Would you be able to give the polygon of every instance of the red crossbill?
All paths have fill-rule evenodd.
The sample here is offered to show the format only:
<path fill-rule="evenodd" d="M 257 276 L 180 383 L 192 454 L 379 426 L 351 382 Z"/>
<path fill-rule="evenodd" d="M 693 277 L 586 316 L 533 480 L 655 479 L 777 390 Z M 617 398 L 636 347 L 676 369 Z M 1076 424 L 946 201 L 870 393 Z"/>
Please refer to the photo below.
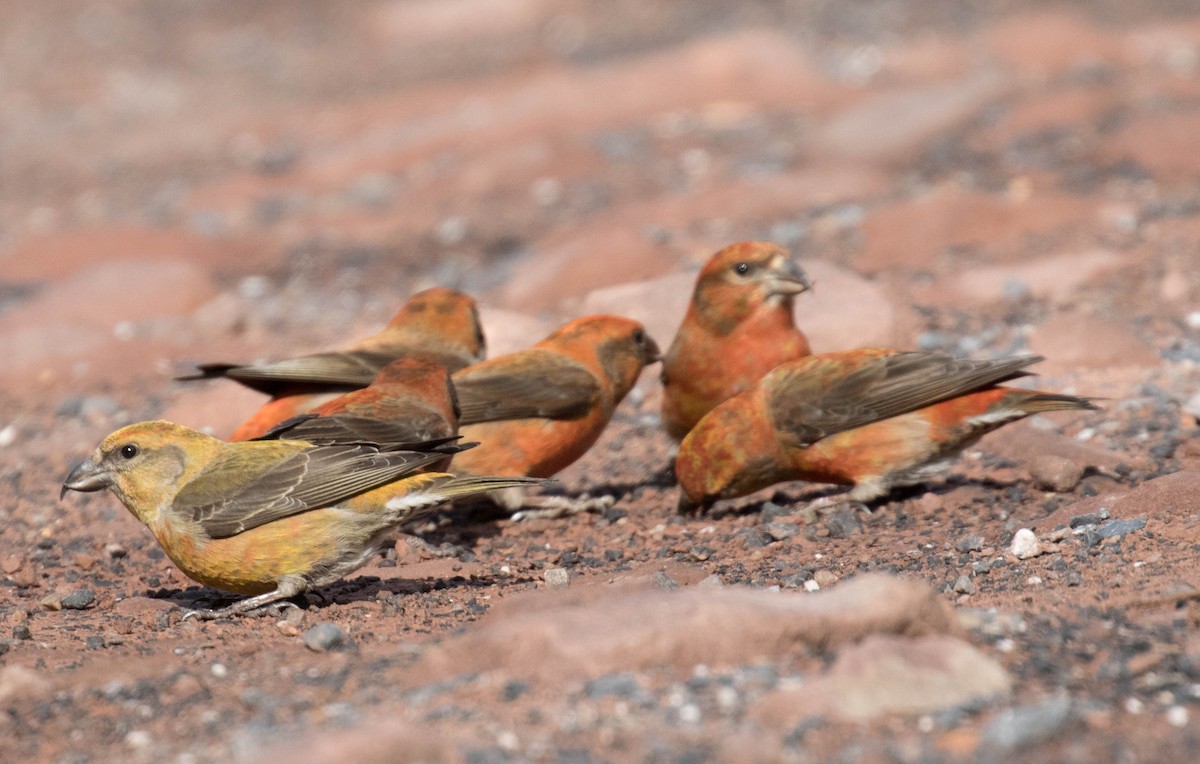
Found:
<path fill-rule="evenodd" d="M 663 392 L 662 421 L 669 435 L 680 441 L 701 418 L 719 403 L 750 388 L 766 373 L 781 363 L 805 356 L 811 352 L 806 336 L 794 325 L 793 298 L 812 286 L 803 272 L 780 246 L 764 242 L 744 242 L 731 245 L 715 253 L 700 271 L 688 310 L 677 334 L 663 360 L 662 373 Z"/>
<path fill-rule="evenodd" d="M 615 409 L 636 382 L 644 366 L 659 359 L 658 348 L 639 322 L 615 316 L 601 315 L 581 318 L 567 323 L 530 348 L 478 363 L 452 375 L 461 407 L 460 431 L 464 438 L 481 443 L 479 447 L 456 455 L 452 466 L 457 473 L 549 477 L 573 463 L 593 445 L 607 425 Z"/>
<path fill-rule="evenodd" d="M 397 359 L 383 368 L 368 387 L 346 393 L 318 406 L 308 413 L 296 416 L 270 429 L 260 437 L 264 439 L 298 439 L 319 445 L 342 444 L 354 442 L 421 442 L 454 438 L 458 428 L 458 406 L 449 373 L 443 365 L 412 356 Z M 444 461 L 428 466 L 431 471 L 444 470 L 449 464 L 448 456 Z"/>
<path fill-rule="evenodd" d="M 257 437 L 284 420 L 307 411 L 343 393 L 367 386 L 385 364 L 403 356 L 414 356 L 440 364 L 453 371 L 481 360 L 485 354 L 485 342 L 474 299 L 464 294 L 445 288 L 432 288 L 415 294 L 381 331 L 342 350 L 313 354 L 261 365 L 243 365 L 220 363 L 200 365 L 197 374 L 178 377 L 182 380 L 228 378 L 271 396 L 271 400 L 235 430 L 230 440 L 245 440 Z"/>
<path fill-rule="evenodd" d="M 849 493 L 814 502 L 817 507 L 850 501 L 865 502 L 886 495 L 893 487 L 920 483 L 985 434 L 1005 424 L 1039 412 L 1097 408 L 1087 398 L 996 385 L 1029 374 L 1023 369 L 1041 358 L 1029 355 L 988 361 L 962 360 L 938 353 L 869 349 L 815 355 L 786 363 L 767 373 L 757 385 L 711 410 L 683 440 L 676 462 L 676 475 L 682 489 L 680 511 L 705 508 L 717 500 L 738 497 L 783 481 L 802 480 L 854 486 Z"/>
<path fill-rule="evenodd" d="M 197 611 L 198 616 L 208 618 L 247 612 L 337 580 L 366 563 L 393 528 L 424 518 L 444 502 L 493 490 L 540 482 L 518 478 L 464 477 L 418 470 L 463 448 L 438 441 L 423 444 L 365 443 L 317 445 L 301 440 L 226 442 L 166 421 L 149 421 L 124 427 L 105 438 L 91 456 L 69 473 L 62 490 L 93 491 L 108 489 L 152 532 L 165 552 L 186 575 L 202 584 L 249 596 L 219 611 Z"/>

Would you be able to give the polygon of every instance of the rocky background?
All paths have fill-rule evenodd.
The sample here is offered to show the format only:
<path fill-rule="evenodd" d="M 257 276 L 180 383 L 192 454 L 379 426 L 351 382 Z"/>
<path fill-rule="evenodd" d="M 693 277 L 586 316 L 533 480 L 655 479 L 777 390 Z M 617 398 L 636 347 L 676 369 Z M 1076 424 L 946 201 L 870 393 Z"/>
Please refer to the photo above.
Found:
<path fill-rule="evenodd" d="M 46 761 L 413 760 L 1184 761 L 1200 746 L 1200 437 L 1200 8 L 1176 2 L 666 2 L 659 0 L 365 0 L 355 3 L 10 0 L 0 5 L 0 733 L 0 760 Z M 403 536 L 371 565 L 285 616 L 181 623 L 179 607 L 219 601 L 178 574 L 149 535 L 110 495 L 57 497 L 62 476 L 107 433 L 127 422 L 159 417 L 227 434 L 261 399 L 231 384 L 183 385 L 170 380 L 197 360 L 257 360 L 332 347 L 376 330 L 412 291 L 439 283 L 478 295 L 493 355 L 525 345 L 573 315 L 612 311 L 641 319 L 665 348 L 682 316 L 697 266 L 721 245 L 752 237 L 789 245 L 817 284 L 796 306 L 816 351 L 883 344 L 976 356 L 1041 352 L 1040 387 L 1105 398 L 1103 412 L 1036 417 L 983 439 L 942 482 L 901 494 L 868 515 L 840 512 L 812 522 L 796 509 L 820 489 L 790 484 L 696 520 L 675 517 L 669 443 L 657 426 L 659 391 L 651 368 L 597 448 L 562 476 L 566 489 L 616 497 L 609 512 L 519 523 L 462 512 L 423 534 L 428 547 Z"/>

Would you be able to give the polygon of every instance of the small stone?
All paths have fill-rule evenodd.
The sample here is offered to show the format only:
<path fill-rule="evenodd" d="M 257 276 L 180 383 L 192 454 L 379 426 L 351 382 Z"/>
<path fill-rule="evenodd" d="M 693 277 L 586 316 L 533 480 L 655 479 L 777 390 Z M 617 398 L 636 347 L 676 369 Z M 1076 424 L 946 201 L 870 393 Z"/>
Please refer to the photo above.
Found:
<path fill-rule="evenodd" d="M 780 522 L 769 522 L 762 526 L 763 530 L 774 540 L 779 541 L 794 537 L 800 533 L 800 528 L 797 524 Z"/>
<path fill-rule="evenodd" d="M 315 625 L 304 632 L 302 639 L 306 647 L 315 652 L 325 652 L 336 648 L 344 644 L 346 640 L 346 633 L 336 624 L 329 622 L 323 622 Z"/>
<path fill-rule="evenodd" d="M 680 588 L 679 584 L 669 575 L 663 571 L 657 571 L 651 575 L 651 583 L 657 588 L 672 590 Z"/>
<path fill-rule="evenodd" d="M 125 743 L 130 747 L 136 749 L 144 749 L 149 747 L 152 743 L 152 739 L 149 733 L 143 730 L 132 730 L 125 735 Z"/>
<path fill-rule="evenodd" d="M 569 587 L 570 583 L 570 575 L 567 569 L 559 567 L 557 568 L 550 568 L 544 571 L 543 577 L 548 588 L 553 589 L 564 589 Z"/>
<path fill-rule="evenodd" d="M 1095 533 L 1101 538 L 1117 538 L 1122 537 L 1128 533 L 1140 530 L 1146 525 L 1147 519 L 1145 516 L 1129 519 L 1114 519 L 1097 528 Z"/>
<path fill-rule="evenodd" d="M 815 592 L 820 590 L 821 588 L 820 584 L 814 579 L 809 579 L 804 582 L 804 587 L 806 591 L 810 592 Z"/>
<path fill-rule="evenodd" d="M 40 603 L 46 610 L 53 611 L 57 611 L 61 610 L 63 606 L 62 597 L 57 594 L 50 594 L 43 598 Z"/>
<path fill-rule="evenodd" d="M 119 543 L 111 542 L 105 545 L 104 550 L 110 559 L 118 559 L 126 557 L 128 553 L 127 549 Z"/>
<path fill-rule="evenodd" d="M 971 534 L 960 537 L 955 543 L 955 549 L 961 553 L 965 553 L 973 551 L 978 551 L 982 549 L 984 544 L 984 540 L 982 536 L 975 534 Z"/>
<path fill-rule="evenodd" d="M 90 590 L 82 589 L 73 591 L 62 598 L 60 606 L 64 609 L 71 609 L 78 610 L 87 609 L 94 606 L 96 601 L 94 593 Z"/>
<path fill-rule="evenodd" d="M 723 587 L 724 585 L 719 575 L 715 574 L 711 574 L 698 582 L 697 586 L 701 588 L 719 589 Z"/>
<path fill-rule="evenodd" d="M 829 533 L 829 537 L 835 539 L 843 539 L 862 532 L 857 512 L 859 511 L 851 506 L 828 514 L 825 519 L 825 527 Z"/>
<path fill-rule="evenodd" d="M 838 582 L 839 577 L 831 571 L 827 569 L 819 569 L 813 573 L 812 580 L 816 582 L 819 587 L 824 588 L 834 585 Z"/>
<path fill-rule="evenodd" d="M 1016 557 L 1021 560 L 1026 560 L 1041 555 L 1043 551 L 1041 544 L 1033 531 L 1027 528 L 1021 528 L 1014 535 L 1010 548 L 1010 552 Z"/>
<path fill-rule="evenodd" d="M 19 624 L 14 626 L 12 632 L 13 638 L 17 640 L 28 640 L 32 639 L 32 634 L 30 628 L 27 624 Z"/>
<path fill-rule="evenodd" d="M 1178 728 L 1186 727 L 1189 720 L 1189 712 L 1187 707 L 1179 705 L 1173 705 L 1166 711 L 1166 720 L 1172 726 Z"/>
<path fill-rule="evenodd" d="M 952 588 L 955 593 L 974 595 L 977 591 L 972 579 L 969 575 L 964 574 L 958 577 L 954 583 Z"/>
<path fill-rule="evenodd" d="M 1072 460 L 1052 454 L 1042 454 L 1035 458 L 1030 468 L 1030 475 L 1041 489 L 1062 493 L 1073 491 L 1083 477 L 1084 468 Z"/>
<path fill-rule="evenodd" d="M 986 746 L 1009 751 L 1021 749 L 1052 739 L 1070 720 L 1072 705 L 1069 697 L 1061 696 L 1040 703 L 1006 709 L 996 714 L 982 730 L 981 741 Z"/>
<path fill-rule="evenodd" d="M 1068 522 L 1069 527 L 1073 529 L 1088 526 L 1095 526 L 1100 524 L 1104 519 L 1099 513 L 1088 513 L 1071 517 Z"/>

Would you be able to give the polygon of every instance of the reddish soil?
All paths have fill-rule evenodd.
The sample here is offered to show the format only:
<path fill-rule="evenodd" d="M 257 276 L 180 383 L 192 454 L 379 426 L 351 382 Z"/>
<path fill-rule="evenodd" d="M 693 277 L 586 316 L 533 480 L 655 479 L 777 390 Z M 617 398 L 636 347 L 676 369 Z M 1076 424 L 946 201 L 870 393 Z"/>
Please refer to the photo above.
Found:
<path fill-rule="evenodd" d="M 1179 3 L 783 3 L 377 0 L 354 4 L 10 2 L 0 5 L 0 476 L 0 761 L 430 760 L 1191 761 L 1200 743 L 1200 156 L 1200 14 Z M 613 495 L 610 511 L 522 523 L 464 507 L 397 543 L 370 565 L 284 615 L 183 622 L 182 608 L 226 601 L 180 575 L 142 527 L 108 494 L 57 496 L 63 476 L 111 429 L 154 417 L 227 434 L 261 399 L 230 384 L 183 385 L 170 378 L 200 360 L 254 360 L 332 347 L 375 330 L 412 291 L 441 283 L 479 296 L 492 354 L 521 347 L 572 315 L 606 310 L 642 319 L 663 348 L 672 339 L 699 263 L 725 243 L 754 237 L 788 245 L 817 283 L 796 310 L 817 351 L 881 343 L 980 356 L 1040 352 L 1039 387 L 1104 398 L 1101 412 L 1039 416 L 987 437 L 937 483 L 900 493 L 865 515 L 842 511 L 812 521 L 800 509 L 825 487 L 785 485 L 698 518 L 678 518 L 654 368 L 621 408 L 599 445 L 560 477 L 566 492 Z M 910 620 L 884 618 L 888 596 L 862 603 L 841 591 L 868 572 L 919 583 Z M 1021 560 L 1009 551 L 1018 528 L 1036 532 L 1043 553 Z M 877 696 L 895 704 L 858 716 L 847 699 Z"/>

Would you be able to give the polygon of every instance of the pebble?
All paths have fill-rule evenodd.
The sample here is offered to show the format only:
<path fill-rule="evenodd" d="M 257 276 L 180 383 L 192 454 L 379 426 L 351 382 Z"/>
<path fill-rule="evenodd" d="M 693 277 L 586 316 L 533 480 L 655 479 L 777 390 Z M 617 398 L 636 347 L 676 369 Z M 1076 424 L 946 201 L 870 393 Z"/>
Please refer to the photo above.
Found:
<path fill-rule="evenodd" d="M 118 559 L 126 557 L 128 553 L 127 549 L 119 543 L 111 542 L 105 545 L 104 550 L 107 555 L 112 559 Z"/>
<path fill-rule="evenodd" d="M 962 553 L 981 550 L 983 548 L 984 540 L 982 536 L 975 534 L 970 534 L 960 537 L 955 543 L 955 549 Z"/>
<path fill-rule="evenodd" d="M 1166 713 L 1166 719 L 1169 724 L 1174 727 L 1181 728 L 1187 726 L 1189 719 L 1189 711 L 1187 707 L 1179 705 L 1169 707 Z"/>
<path fill-rule="evenodd" d="M 1100 526 L 1096 530 L 1096 534 L 1101 538 L 1117 538 L 1122 537 L 1128 533 L 1140 530 L 1146 525 L 1147 518 L 1143 516 L 1138 518 L 1126 519 L 1114 519 Z"/>
<path fill-rule="evenodd" d="M 762 526 L 764 531 L 776 541 L 780 541 L 797 536 L 800 532 L 800 528 L 797 524 L 780 522 L 768 522 Z"/>
<path fill-rule="evenodd" d="M 61 596 L 57 594 L 51 594 L 41 599 L 40 603 L 46 610 L 55 611 L 61 610 L 63 606 Z"/>
<path fill-rule="evenodd" d="M 837 583 L 839 578 L 836 574 L 829 570 L 825 569 L 819 569 L 813 573 L 813 580 L 817 583 L 819 587 L 824 588 L 831 586 Z"/>
<path fill-rule="evenodd" d="M 952 587 L 954 592 L 962 594 L 974 595 L 977 591 L 972 579 L 969 575 L 963 574 L 957 578 Z"/>
<path fill-rule="evenodd" d="M 20 640 L 28 640 L 32 639 L 32 634 L 30 628 L 27 624 L 19 624 L 14 626 L 12 631 L 13 639 Z"/>
<path fill-rule="evenodd" d="M 698 582 L 697 586 L 703 588 L 722 588 L 724 585 L 719 575 L 717 574 L 711 574 Z"/>
<path fill-rule="evenodd" d="M 848 538 L 853 535 L 861 533 L 861 526 L 857 514 L 858 510 L 851 507 L 832 512 L 825 517 L 825 527 L 829 532 L 829 537 L 835 539 Z"/>
<path fill-rule="evenodd" d="M 1050 740 L 1067 724 L 1071 717 L 1072 705 L 1069 697 L 1059 696 L 1039 703 L 1005 709 L 994 716 L 982 730 L 981 740 L 984 745 L 1005 750 L 1016 750 Z"/>
<path fill-rule="evenodd" d="M 815 592 L 820 590 L 821 588 L 820 584 L 814 579 L 809 579 L 804 582 L 804 587 L 806 591 L 811 592 Z"/>
<path fill-rule="evenodd" d="M 11 574 L 17 572 L 22 567 L 24 560 L 21 554 L 9 554 L 0 561 L 0 569 L 6 574 Z"/>
<path fill-rule="evenodd" d="M 323 622 L 315 625 L 304 632 L 302 640 L 306 647 L 316 652 L 325 652 L 336 648 L 346 643 L 347 635 L 338 625 L 331 622 Z"/>
<path fill-rule="evenodd" d="M 566 568 L 557 567 L 544 570 L 543 577 L 548 588 L 553 589 L 564 589 L 569 587 L 570 583 L 570 575 Z"/>
<path fill-rule="evenodd" d="M 95 596 L 93 592 L 85 589 L 72 591 L 61 599 L 61 607 L 64 609 L 71 609 L 80 610 L 89 608 L 95 605 Z"/>
<path fill-rule="evenodd" d="M 1041 544 L 1033 531 L 1027 528 L 1021 528 L 1014 535 L 1010 548 L 1010 552 L 1016 557 L 1022 560 L 1029 559 L 1041 555 L 1043 551 Z"/>
<path fill-rule="evenodd" d="M 1054 454 L 1042 454 L 1035 458 L 1030 468 L 1030 475 L 1038 486 L 1042 489 L 1061 493 L 1070 492 L 1079 484 L 1084 472 L 1084 467 L 1071 460 Z"/>

